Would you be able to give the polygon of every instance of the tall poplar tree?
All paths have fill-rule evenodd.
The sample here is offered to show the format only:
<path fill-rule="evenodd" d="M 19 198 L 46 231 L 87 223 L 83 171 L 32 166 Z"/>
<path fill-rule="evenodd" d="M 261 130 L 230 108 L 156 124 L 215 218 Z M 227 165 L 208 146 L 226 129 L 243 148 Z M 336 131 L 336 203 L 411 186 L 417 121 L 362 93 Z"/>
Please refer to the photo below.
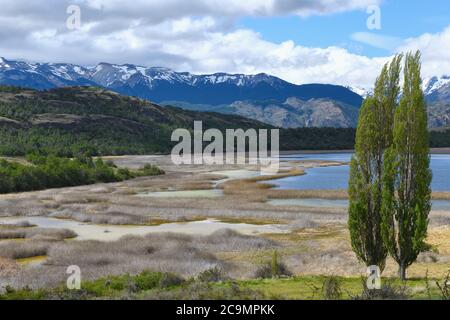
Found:
<path fill-rule="evenodd" d="M 397 104 L 400 89 L 399 83 L 402 55 L 397 55 L 391 62 L 385 65 L 376 81 L 374 95 L 367 98 L 361 106 L 356 136 L 355 154 L 352 159 L 350 167 L 349 192 L 349 227 L 352 247 L 358 258 L 368 266 L 375 265 L 384 270 L 387 251 L 383 243 L 381 231 L 382 183 L 385 150 L 392 144 L 392 130 L 394 114 Z"/>
<path fill-rule="evenodd" d="M 393 133 L 393 145 L 387 150 L 384 165 L 382 219 L 382 232 L 385 245 L 389 253 L 399 265 L 399 276 L 402 280 L 406 280 L 406 269 L 416 260 L 419 253 L 423 250 L 428 226 L 428 216 L 431 209 L 431 191 L 430 187 L 432 176 L 430 168 L 429 143 L 429 136 L 427 128 L 427 118 L 426 105 L 421 85 L 420 64 L 420 51 L 414 54 L 410 53 L 406 56 L 404 71 L 404 88 L 400 104 L 395 114 Z"/>

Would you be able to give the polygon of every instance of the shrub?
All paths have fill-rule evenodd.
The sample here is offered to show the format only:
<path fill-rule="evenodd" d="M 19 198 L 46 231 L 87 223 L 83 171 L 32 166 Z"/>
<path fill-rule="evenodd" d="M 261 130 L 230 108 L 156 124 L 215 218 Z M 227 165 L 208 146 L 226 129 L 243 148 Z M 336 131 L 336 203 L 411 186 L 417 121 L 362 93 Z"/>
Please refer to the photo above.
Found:
<path fill-rule="evenodd" d="M 146 293 L 143 297 L 145 299 L 177 300 L 261 300 L 266 298 L 262 292 L 246 288 L 241 288 L 237 283 L 232 283 L 221 286 L 217 286 L 211 283 L 196 281 L 191 281 L 180 287 L 170 290 L 157 290 Z"/>
<path fill-rule="evenodd" d="M 15 162 L 9 162 L 5 160 L 0 160 L 0 193 L 6 193 L 28 191 L 84 185 L 102 182 L 105 183 L 121 181 L 141 176 L 146 176 L 163 174 L 165 172 L 155 166 L 147 165 L 142 169 L 132 172 L 127 169 L 117 169 L 109 163 L 105 163 L 100 157 L 94 161 L 91 156 L 81 155 L 74 159 L 70 159 L 53 156 L 42 156 L 38 154 L 31 154 L 26 157 L 34 165 L 25 165 Z"/>
<path fill-rule="evenodd" d="M 281 261 L 279 260 L 278 253 L 276 250 L 274 250 L 271 261 L 261 265 L 257 270 L 255 276 L 257 278 L 274 278 L 282 276 L 291 276 L 292 274 L 288 269 L 286 265 Z"/>
<path fill-rule="evenodd" d="M 136 285 L 139 290 L 149 290 L 158 287 L 163 277 L 163 274 L 159 272 L 154 272 L 144 271 L 133 278 L 136 284 Z"/>
<path fill-rule="evenodd" d="M 439 281 L 436 281 L 436 284 L 440 292 L 441 299 L 444 300 L 450 300 L 450 272 L 448 272 L 442 283 L 439 283 Z"/>
<path fill-rule="evenodd" d="M 159 282 L 159 287 L 162 288 L 167 288 L 181 285 L 184 281 L 184 279 L 177 275 L 172 273 L 164 273 L 161 278 Z"/>
<path fill-rule="evenodd" d="M 226 278 L 223 272 L 220 268 L 216 266 L 216 267 L 208 269 L 202 272 L 197 276 L 197 280 L 198 280 L 202 282 L 219 282 L 225 280 L 226 280 Z"/>
<path fill-rule="evenodd" d="M 407 300 L 409 297 L 409 290 L 407 286 L 397 286 L 391 281 L 383 283 L 380 289 L 369 289 L 367 286 L 366 279 L 362 278 L 362 284 L 363 288 L 362 293 L 358 296 L 352 297 L 352 299 L 357 300 Z"/>
<path fill-rule="evenodd" d="M 164 174 L 165 172 L 161 169 L 156 166 L 150 165 L 151 164 L 146 164 L 144 167 L 139 170 L 139 175 L 144 176 L 150 176 Z"/>
<path fill-rule="evenodd" d="M 323 281 L 322 292 L 322 298 L 325 300 L 341 300 L 342 298 L 342 292 L 341 288 L 342 284 L 340 279 L 334 276 L 333 276 L 326 278 L 324 282 Z"/>

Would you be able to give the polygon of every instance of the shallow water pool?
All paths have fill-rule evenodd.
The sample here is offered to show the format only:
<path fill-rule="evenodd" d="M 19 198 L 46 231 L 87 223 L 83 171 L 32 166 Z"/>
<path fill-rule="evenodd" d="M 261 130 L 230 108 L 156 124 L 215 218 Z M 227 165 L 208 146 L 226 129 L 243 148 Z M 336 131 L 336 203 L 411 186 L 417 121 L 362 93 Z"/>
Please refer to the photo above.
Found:
<path fill-rule="evenodd" d="M 182 223 L 169 223 L 156 226 L 127 226 L 105 225 L 99 225 L 79 222 L 72 220 L 43 217 L 7 217 L 5 218 L 0 218 L 0 223 L 15 223 L 23 221 L 27 221 L 39 227 L 46 228 L 52 228 L 69 229 L 79 234 L 74 240 L 88 240 L 111 241 L 117 240 L 123 236 L 130 235 L 142 236 L 150 233 L 171 232 L 196 235 L 208 235 L 221 229 L 231 229 L 241 233 L 249 235 L 267 233 L 285 233 L 279 225 L 256 225 L 241 223 L 235 224 L 222 222 L 212 219 Z"/>

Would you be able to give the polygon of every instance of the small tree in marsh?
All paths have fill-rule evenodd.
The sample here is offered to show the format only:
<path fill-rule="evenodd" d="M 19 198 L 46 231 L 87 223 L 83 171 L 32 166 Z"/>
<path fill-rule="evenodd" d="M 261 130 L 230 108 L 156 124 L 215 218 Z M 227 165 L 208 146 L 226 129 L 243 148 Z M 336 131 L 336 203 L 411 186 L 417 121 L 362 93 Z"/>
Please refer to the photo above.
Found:
<path fill-rule="evenodd" d="M 389 253 L 399 265 L 399 276 L 402 280 L 406 280 L 406 269 L 416 260 L 419 253 L 423 250 L 428 226 L 428 217 L 431 207 L 430 201 L 431 195 L 430 187 L 432 176 L 429 166 L 430 164 L 426 106 L 423 92 L 421 88 L 420 64 L 420 51 L 414 54 L 410 53 L 406 56 L 404 75 L 404 84 L 403 95 L 395 114 L 393 130 L 393 145 L 387 150 L 384 165 L 383 190 L 382 223 L 382 232 L 385 245 Z"/>
<path fill-rule="evenodd" d="M 367 98 L 361 107 L 356 136 L 355 153 L 350 166 L 349 195 L 350 200 L 349 211 L 349 227 L 352 247 L 359 260 L 363 261 L 367 266 L 374 265 L 384 269 L 387 251 L 383 243 L 381 231 L 382 183 L 384 159 L 385 150 L 392 144 L 392 131 L 393 119 L 399 93 L 400 64 L 402 59 L 402 55 L 397 55 L 390 64 L 386 64 L 376 82 L 374 95 Z"/>

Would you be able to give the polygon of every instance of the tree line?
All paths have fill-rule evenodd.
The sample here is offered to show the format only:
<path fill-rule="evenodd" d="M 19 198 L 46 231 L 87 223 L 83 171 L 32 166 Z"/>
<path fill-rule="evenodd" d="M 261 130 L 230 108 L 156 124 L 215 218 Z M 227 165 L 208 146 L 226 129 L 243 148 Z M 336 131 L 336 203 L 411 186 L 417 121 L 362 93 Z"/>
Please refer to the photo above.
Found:
<path fill-rule="evenodd" d="M 105 162 L 100 158 L 94 159 L 91 157 L 81 155 L 73 159 L 58 157 L 53 155 L 47 156 L 32 154 L 27 156 L 28 164 L 24 164 L 17 162 L 13 162 L 0 159 L 0 193 L 7 193 L 28 191 L 84 185 L 92 184 L 102 182 L 106 183 L 111 182 L 116 182 L 135 178 L 139 176 L 148 176 L 162 174 L 165 172 L 155 166 L 147 165 L 138 170 L 131 170 L 124 168 L 118 168 L 111 162 Z"/>
<path fill-rule="evenodd" d="M 406 270 L 426 247 L 425 243 L 431 207 L 431 185 L 432 176 L 430 165 L 429 133 L 427 129 L 427 115 L 424 94 L 421 88 L 421 57 L 420 52 L 398 55 L 390 62 L 385 65 L 376 81 L 374 94 L 363 101 L 356 133 L 355 153 L 351 162 L 349 185 L 349 227 L 352 247 L 358 258 L 368 266 L 377 266 L 383 271 L 388 255 L 398 263 L 398 273 L 401 280 L 406 280 Z M 402 69 L 402 60 L 404 77 L 402 94 L 400 98 L 400 76 Z"/>

